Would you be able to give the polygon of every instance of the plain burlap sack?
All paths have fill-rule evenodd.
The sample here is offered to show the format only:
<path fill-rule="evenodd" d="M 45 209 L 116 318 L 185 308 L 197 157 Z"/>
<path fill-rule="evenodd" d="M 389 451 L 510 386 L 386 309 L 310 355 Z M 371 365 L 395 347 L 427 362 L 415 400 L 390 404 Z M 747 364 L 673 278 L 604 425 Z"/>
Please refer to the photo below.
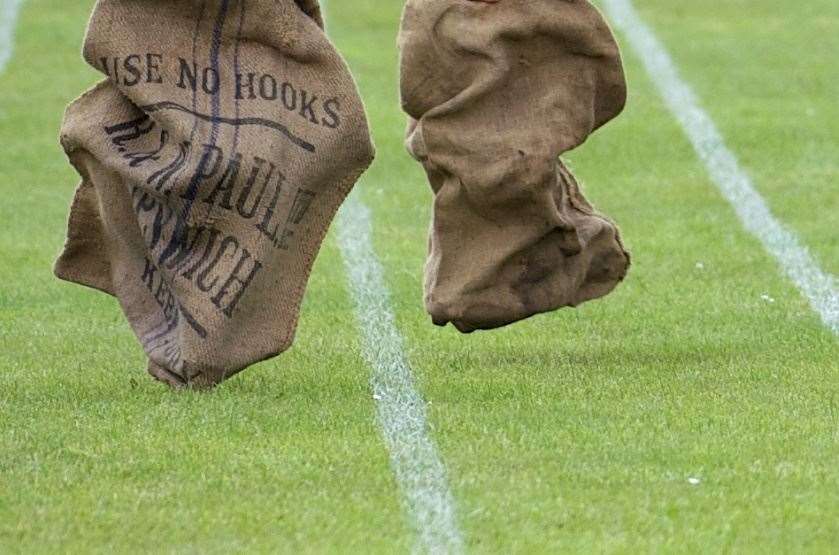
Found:
<path fill-rule="evenodd" d="M 618 48 L 606 23 L 589 2 L 582 0 L 407 0 L 400 33 L 402 102 L 409 119 L 407 143 L 410 153 L 423 164 L 435 196 L 426 275 L 426 306 L 436 324 L 453 323 L 461 332 L 494 328 L 564 306 L 572 306 L 608 294 L 625 276 L 630 262 L 614 224 L 594 211 L 558 155 L 580 145 L 596 129 L 620 113 L 625 103 L 626 87 Z"/>
<path fill-rule="evenodd" d="M 148 356 L 150 373 L 171 385 L 212 386 L 256 362 L 282 353 L 292 343 L 301 301 L 312 265 L 336 210 L 374 155 L 361 100 L 346 66 L 325 35 L 316 0 L 99 0 L 94 9 L 84 47 L 85 60 L 108 77 L 68 107 L 60 142 L 83 179 L 71 208 L 67 245 L 56 266 L 57 276 L 114 294 Z"/>

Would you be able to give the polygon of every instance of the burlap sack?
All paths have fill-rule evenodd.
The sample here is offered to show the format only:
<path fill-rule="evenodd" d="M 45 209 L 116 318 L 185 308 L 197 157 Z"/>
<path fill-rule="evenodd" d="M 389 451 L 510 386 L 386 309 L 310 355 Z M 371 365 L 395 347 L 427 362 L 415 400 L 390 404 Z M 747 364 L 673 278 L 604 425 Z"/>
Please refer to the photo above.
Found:
<path fill-rule="evenodd" d="M 609 293 L 625 276 L 630 262 L 615 225 L 595 212 L 558 156 L 580 144 L 596 129 L 620 113 L 625 103 L 626 89 L 618 48 L 607 25 L 588 1 L 579 0 L 407 0 L 400 36 L 402 104 L 409 117 L 407 148 L 425 168 L 435 196 L 426 279 L 426 306 L 436 324 L 453 323 L 461 332 L 493 328 L 564 306 L 573 306 Z"/>
<path fill-rule="evenodd" d="M 60 142 L 83 179 L 71 208 L 67 244 L 55 267 L 58 277 L 115 294 L 150 360 L 149 371 L 160 380 L 175 385 L 213 385 L 256 362 L 281 353 L 292 343 L 301 301 L 313 261 L 336 210 L 374 155 L 363 108 L 349 71 L 323 32 L 316 0 L 99 0 L 94 9 L 84 47 L 84 59 L 108 77 L 68 107 Z"/>

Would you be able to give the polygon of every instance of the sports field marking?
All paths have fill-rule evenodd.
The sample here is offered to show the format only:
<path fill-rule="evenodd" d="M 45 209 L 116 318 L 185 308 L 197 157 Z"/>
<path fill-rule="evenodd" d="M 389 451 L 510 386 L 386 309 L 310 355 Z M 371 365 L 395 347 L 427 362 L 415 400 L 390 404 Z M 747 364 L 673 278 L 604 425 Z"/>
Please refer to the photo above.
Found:
<path fill-rule="evenodd" d="M 352 192 L 340 210 L 337 219 L 338 242 L 346 268 L 349 286 L 361 330 L 363 355 L 372 369 L 371 381 L 379 422 L 405 506 L 419 540 L 414 551 L 432 553 L 462 553 L 464 549 L 462 537 L 456 521 L 455 503 L 448 484 L 445 467 L 429 434 L 425 404 L 415 387 L 412 372 L 404 352 L 403 339 L 396 326 L 382 267 L 373 247 L 370 209 L 360 200 L 357 192 Z M 321 7 L 326 17 L 327 1 L 321 0 Z"/>
<path fill-rule="evenodd" d="M 839 336 L 839 295 L 835 278 L 822 270 L 794 233 L 787 229 L 774 217 L 763 198 L 755 188 L 750 177 L 740 165 L 736 156 L 728 149 L 722 136 L 709 114 L 704 111 L 690 85 L 681 78 L 675 64 L 663 45 L 638 14 L 631 0 L 603 0 L 603 4 L 614 25 L 620 29 L 643 64 L 669 109 L 678 121 L 721 192 L 733 207 L 746 229 L 760 240 L 768 252 L 774 256 L 786 274 L 808 299 L 812 307 L 831 331 Z"/>
<path fill-rule="evenodd" d="M 457 553 L 463 551 L 463 542 L 457 525 L 453 498 L 448 486 L 445 468 L 428 433 L 425 404 L 415 388 L 412 373 L 405 357 L 402 338 L 396 326 L 382 267 L 373 249 L 370 211 L 353 192 L 340 211 L 338 218 L 338 240 L 347 271 L 349 284 L 361 330 L 364 355 L 373 371 L 371 379 L 379 420 L 397 480 L 403 494 L 405 503 L 421 543 L 418 550 L 433 553 Z"/>
<path fill-rule="evenodd" d="M 4 70 L 12 55 L 14 42 L 14 34 L 18 13 L 23 0 L 0 0 L 0 74 Z"/>

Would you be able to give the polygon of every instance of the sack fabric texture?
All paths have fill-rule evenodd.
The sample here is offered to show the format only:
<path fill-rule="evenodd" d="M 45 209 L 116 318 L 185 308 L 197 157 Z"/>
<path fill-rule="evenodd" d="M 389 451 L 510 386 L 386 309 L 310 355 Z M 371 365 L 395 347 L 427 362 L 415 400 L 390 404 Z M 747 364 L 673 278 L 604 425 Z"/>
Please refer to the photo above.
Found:
<path fill-rule="evenodd" d="M 435 196 L 425 279 L 425 305 L 437 325 L 452 323 L 462 332 L 500 327 L 536 314 L 575 305 L 609 294 L 626 275 L 630 262 L 615 224 L 592 209 L 559 155 L 580 145 L 592 132 L 622 112 L 627 95 L 620 53 L 610 30 L 597 10 L 586 0 L 407 0 L 400 33 L 402 106 L 409 116 L 407 148 L 424 167 Z"/>
<path fill-rule="evenodd" d="M 213 386 L 252 364 L 285 351 L 292 343 L 302 298 L 316 253 L 340 204 L 374 156 L 363 106 L 348 68 L 324 34 L 317 0 L 99 0 L 93 11 L 84 46 L 84 59 L 106 78 L 68 107 L 60 141 L 82 179 L 71 208 L 67 243 L 54 269 L 59 277 L 115 295 L 149 359 L 149 373 L 172 386 Z"/>

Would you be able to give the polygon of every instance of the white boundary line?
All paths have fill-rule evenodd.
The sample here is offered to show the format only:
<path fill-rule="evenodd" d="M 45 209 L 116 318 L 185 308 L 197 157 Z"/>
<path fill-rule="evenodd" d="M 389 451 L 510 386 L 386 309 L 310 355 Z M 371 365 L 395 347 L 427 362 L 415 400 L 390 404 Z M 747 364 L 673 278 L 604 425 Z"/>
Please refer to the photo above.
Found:
<path fill-rule="evenodd" d="M 18 15 L 22 0 L 0 0 L 0 74 L 4 70 L 12 55 L 14 44 L 14 33 Z"/>
<path fill-rule="evenodd" d="M 621 30 L 643 64 L 669 109 L 680 124 L 719 190 L 732 206 L 747 230 L 758 238 L 768 252 L 774 256 L 786 274 L 807 298 L 826 326 L 835 334 L 839 334 L 839 294 L 834 276 L 824 272 L 796 236 L 774 217 L 763 198 L 755 188 L 750 177 L 741 167 L 735 155 L 728 149 L 722 136 L 709 114 L 703 110 L 694 91 L 680 76 L 675 64 L 663 45 L 641 18 L 630 0 L 603 0 L 603 4 L 614 25 Z"/>
<path fill-rule="evenodd" d="M 414 384 L 414 379 L 404 351 L 403 339 L 397 328 L 383 269 L 373 247 L 371 215 L 355 190 L 348 197 L 338 214 L 337 223 L 338 242 L 347 272 L 348 283 L 360 328 L 363 355 L 372 369 L 371 382 L 380 427 L 390 455 L 391 465 L 402 493 L 402 501 L 418 539 L 413 551 L 435 554 L 464 553 L 464 545 L 456 517 L 455 503 L 448 484 L 445 467 L 429 434 L 425 404 Z M 326 0 L 321 0 L 322 11 L 326 11 Z"/>
<path fill-rule="evenodd" d="M 454 500 L 448 486 L 445 468 L 428 433 L 425 404 L 415 388 L 412 373 L 405 356 L 402 337 L 397 330 L 382 267 L 373 249 L 370 212 L 353 191 L 338 215 L 338 240 L 347 271 L 349 284 L 361 330 L 364 357 L 373 369 L 371 380 L 377 405 L 378 418 L 405 504 L 421 544 L 416 550 L 431 553 L 459 553 L 463 551 L 463 542 L 456 521 Z"/>

